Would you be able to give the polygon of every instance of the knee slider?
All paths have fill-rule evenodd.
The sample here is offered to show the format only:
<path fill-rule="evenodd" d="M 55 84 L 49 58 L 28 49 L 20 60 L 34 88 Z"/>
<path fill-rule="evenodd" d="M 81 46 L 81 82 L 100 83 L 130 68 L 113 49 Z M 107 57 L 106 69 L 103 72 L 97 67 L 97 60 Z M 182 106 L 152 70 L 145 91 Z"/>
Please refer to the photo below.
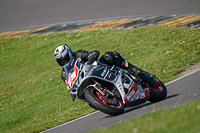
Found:
<path fill-rule="evenodd" d="M 112 52 L 108 51 L 109 52 L 106 52 L 101 56 L 99 60 L 103 62 L 108 65 L 112 65 Z"/>
<path fill-rule="evenodd" d="M 121 54 L 115 51 L 113 53 L 113 57 L 116 65 L 121 66 L 122 64 L 125 60 Z"/>
<path fill-rule="evenodd" d="M 111 54 L 112 56 L 111 52 L 105 52 L 103 56 L 105 59 L 110 60 L 111 58 Z"/>
<path fill-rule="evenodd" d="M 121 54 L 116 51 L 114 51 L 113 54 L 115 56 L 121 56 Z"/>

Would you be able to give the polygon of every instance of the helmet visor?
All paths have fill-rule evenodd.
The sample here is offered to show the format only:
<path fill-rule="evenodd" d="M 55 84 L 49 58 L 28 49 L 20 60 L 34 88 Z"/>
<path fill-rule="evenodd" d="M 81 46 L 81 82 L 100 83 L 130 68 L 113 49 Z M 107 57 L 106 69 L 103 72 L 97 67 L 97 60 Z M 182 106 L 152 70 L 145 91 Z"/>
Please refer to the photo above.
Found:
<path fill-rule="evenodd" d="M 61 66 L 63 66 L 70 61 L 70 57 L 68 53 L 67 53 L 64 58 L 61 58 L 57 59 L 58 64 Z"/>

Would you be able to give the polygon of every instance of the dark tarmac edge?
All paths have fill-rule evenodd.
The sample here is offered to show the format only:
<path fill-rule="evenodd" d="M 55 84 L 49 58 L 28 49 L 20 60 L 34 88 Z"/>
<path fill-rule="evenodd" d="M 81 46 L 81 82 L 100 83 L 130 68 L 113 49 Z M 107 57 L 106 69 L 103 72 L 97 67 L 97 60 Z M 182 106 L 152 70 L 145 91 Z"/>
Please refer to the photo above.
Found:
<path fill-rule="evenodd" d="M 180 27 L 186 27 L 200 29 L 200 12 L 194 12 L 190 13 L 169 14 L 149 15 L 139 15 L 131 16 L 117 17 L 111 18 L 93 19 L 89 20 L 75 21 L 59 23 L 30 27 L 18 29 L 12 29 L 14 30 L 3 32 L 5 31 L 0 31 L 0 37 L 8 38 L 13 37 L 19 37 L 29 35 L 42 34 L 46 33 L 59 32 L 79 32 L 95 30 L 100 29 L 119 29 L 123 28 L 126 29 L 130 29 L 135 27 L 154 26 L 159 26 Z"/>

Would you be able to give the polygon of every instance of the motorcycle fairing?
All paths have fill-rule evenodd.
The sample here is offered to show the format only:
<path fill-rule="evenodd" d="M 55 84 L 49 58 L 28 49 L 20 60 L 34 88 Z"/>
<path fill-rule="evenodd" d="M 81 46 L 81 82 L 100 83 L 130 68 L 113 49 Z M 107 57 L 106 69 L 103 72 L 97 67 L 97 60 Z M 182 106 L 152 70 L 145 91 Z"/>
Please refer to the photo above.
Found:
<path fill-rule="evenodd" d="M 79 58 L 75 61 L 74 59 L 71 64 L 68 65 L 70 66 L 64 67 L 64 68 L 67 73 L 68 77 L 66 81 L 65 79 L 65 83 L 68 85 L 69 89 L 70 90 L 73 86 L 77 79 L 79 75 L 80 69 L 79 71 L 80 66 L 82 69 L 82 65 L 77 63 L 79 60 L 80 62 L 80 58 Z M 73 70 L 72 68 L 73 66 Z"/>
<path fill-rule="evenodd" d="M 93 76 L 98 77 L 102 78 L 100 79 L 104 79 L 110 81 L 111 81 L 115 80 L 116 76 L 115 74 L 105 67 L 103 66 L 98 66 L 96 67 L 95 68 L 95 69 L 89 73 L 88 74 L 87 76 L 90 77 L 92 76 L 93 78 Z"/>
<path fill-rule="evenodd" d="M 74 90 L 73 89 L 76 91 L 71 91 L 69 92 L 72 93 L 77 94 L 78 97 L 76 98 L 82 98 L 85 89 L 87 89 L 87 82 L 91 79 L 99 79 L 107 82 L 111 84 L 116 87 L 119 91 L 120 94 L 123 101 L 123 103 L 127 103 L 131 101 L 140 99 L 144 99 L 149 97 L 149 89 L 147 88 L 141 92 L 138 91 L 138 87 L 134 80 L 129 77 L 130 76 L 125 75 L 124 71 L 121 69 L 117 69 L 119 70 L 118 72 L 114 71 L 107 66 L 95 65 L 83 65 L 80 63 L 81 59 L 76 59 L 78 60 L 74 60 L 69 66 L 65 67 L 65 71 L 67 72 L 68 76 L 66 83 L 69 87 L 70 90 Z M 130 81 L 130 83 L 123 83 L 122 79 L 122 75 L 126 76 Z M 127 87 L 128 91 L 129 92 L 125 92 L 125 86 Z M 78 90 L 80 91 L 77 92 L 77 89 Z M 73 70 L 72 68 L 73 66 Z"/>
<path fill-rule="evenodd" d="M 131 84 L 128 89 L 129 90 L 124 100 L 125 104 L 126 103 L 134 99 L 133 98 L 133 97 L 138 95 L 136 95 L 138 92 L 137 84 L 133 81 L 132 80 Z"/>
<path fill-rule="evenodd" d="M 146 88 L 143 90 L 144 91 L 140 93 L 137 89 L 136 87 L 131 91 L 130 91 L 129 95 L 128 93 L 125 99 L 124 100 L 125 102 L 123 103 L 127 103 L 137 100 L 145 99 L 149 98 L 149 88 Z"/>
<path fill-rule="evenodd" d="M 134 100 L 143 99 L 149 97 L 149 92 L 148 87 L 146 90 L 142 90 L 142 92 L 140 92 L 138 91 L 138 87 L 136 83 L 136 82 L 131 79 L 128 79 L 131 81 L 130 84 L 126 84 L 122 82 L 122 78 L 123 70 L 121 69 L 118 73 L 118 75 L 115 75 L 115 74 L 104 67 L 100 66 L 101 67 L 96 66 L 95 68 L 91 69 L 91 70 L 87 76 L 83 80 L 83 81 L 89 78 L 94 78 L 103 80 L 111 83 L 115 86 L 116 86 L 119 91 L 120 94 L 123 101 L 123 103 L 127 103 Z M 125 93 L 124 88 L 124 86 L 128 86 L 128 93 Z M 98 89 L 96 88 L 100 93 L 104 95 L 104 93 Z M 113 77 L 112 76 L 112 81 L 110 77 L 109 74 L 110 72 Z M 84 70 L 84 67 L 83 68 Z"/>

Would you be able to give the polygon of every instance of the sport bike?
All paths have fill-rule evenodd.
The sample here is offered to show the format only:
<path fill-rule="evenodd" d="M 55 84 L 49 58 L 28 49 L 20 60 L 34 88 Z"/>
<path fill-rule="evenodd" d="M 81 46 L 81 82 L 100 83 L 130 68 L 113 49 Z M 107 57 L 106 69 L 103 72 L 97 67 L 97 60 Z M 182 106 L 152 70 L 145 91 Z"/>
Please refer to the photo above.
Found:
<path fill-rule="evenodd" d="M 64 66 L 65 71 L 67 74 L 67 78 L 65 82 L 68 86 L 68 90 L 74 102 L 75 98 L 76 98 L 88 103 L 93 108 L 100 111 L 110 115 L 118 115 L 123 113 L 126 106 L 132 106 L 136 105 L 141 104 L 147 101 L 156 102 L 165 99 L 167 94 L 167 90 L 164 84 L 155 76 L 149 73 L 142 71 L 139 78 L 141 80 L 136 82 L 136 78 L 129 73 L 120 68 L 116 66 L 109 66 L 99 61 L 96 61 L 92 64 L 86 64 L 82 63 L 81 59 L 79 58 L 77 59 L 73 59 L 71 62 Z"/>

